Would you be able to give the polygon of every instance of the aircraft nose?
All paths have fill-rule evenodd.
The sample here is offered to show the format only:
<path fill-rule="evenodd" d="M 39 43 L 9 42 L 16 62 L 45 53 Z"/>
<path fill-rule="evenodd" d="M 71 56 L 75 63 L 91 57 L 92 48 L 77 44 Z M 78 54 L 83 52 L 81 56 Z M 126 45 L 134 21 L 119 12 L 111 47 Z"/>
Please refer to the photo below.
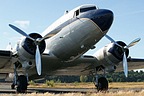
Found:
<path fill-rule="evenodd" d="M 100 27 L 102 31 L 105 31 L 109 29 L 112 24 L 113 20 L 113 12 L 109 10 L 104 9 L 100 9 L 96 11 L 91 19 Z"/>

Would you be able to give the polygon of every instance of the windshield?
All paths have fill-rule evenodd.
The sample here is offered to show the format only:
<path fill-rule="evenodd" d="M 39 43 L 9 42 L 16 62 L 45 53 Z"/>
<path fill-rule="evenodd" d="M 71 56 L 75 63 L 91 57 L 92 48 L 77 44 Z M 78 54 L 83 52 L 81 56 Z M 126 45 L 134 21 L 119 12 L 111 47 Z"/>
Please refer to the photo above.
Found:
<path fill-rule="evenodd" d="M 97 8 L 94 6 L 92 7 L 90 7 L 80 8 L 80 13 L 92 10 L 95 10 Z"/>

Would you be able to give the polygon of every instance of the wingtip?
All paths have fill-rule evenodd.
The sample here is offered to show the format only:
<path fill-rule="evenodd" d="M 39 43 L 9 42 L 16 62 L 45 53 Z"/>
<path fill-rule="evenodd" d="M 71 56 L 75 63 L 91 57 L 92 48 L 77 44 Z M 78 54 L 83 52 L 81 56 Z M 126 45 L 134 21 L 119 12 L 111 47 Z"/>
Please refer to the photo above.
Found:
<path fill-rule="evenodd" d="M 12 26 L 12 24 L 9 24 L 9 26 Z"/>
<path fill-rule="evenodd" d="M 9 25 L 11 28 L 16 27 L 14 25 L 10 24 Z"/>

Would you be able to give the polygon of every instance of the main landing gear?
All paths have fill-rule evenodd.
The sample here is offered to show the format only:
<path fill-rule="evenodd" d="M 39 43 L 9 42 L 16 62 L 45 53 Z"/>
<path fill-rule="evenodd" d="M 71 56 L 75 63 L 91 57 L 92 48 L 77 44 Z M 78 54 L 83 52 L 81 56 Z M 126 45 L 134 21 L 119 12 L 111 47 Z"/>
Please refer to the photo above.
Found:
<path fill-rule="evenodd" d="M 100 68 L 100 69 L 95 68 L 95 77 L 94 75 L 95 79 L 94 84 L 96 87 L 98 91 L 107 91 L 108 89 L 108 81 L 105 76 L 105 70 L 105 69 Z M 98 77 L 97 71 L 98 71 L 101 70 L 104 72 L 103 76 L 104 74 L 104 76 L 100 77 Z"/>
<path fill-rule="evenodd" d="M 26 76 L 22 75 L 18 76 L 18 77 L 16 81 L 16 85 L 15 83 L 12 83 L 11 88 L 11 89 L 15 89 L 15 86 L 17 86 L 16 89 L 17 93 L 26 93 L 28 84 L 27 81 L 27 80 Z M 15 82 L 15 81 L 14 80 L 14 82 Z"/>
<path fill-rule="evenodd" d="M 18 86 L 16 88 L 16 92 L 19 93 L 26 93 L 28 84 L 28 76 L 23 75 L 19 75 L 19 77 L 16 70 L 16 66 L 15 65 L 14 72 L 14 80 L 11 86 L 11 89 L 15 89 L 15 86 Z"/>

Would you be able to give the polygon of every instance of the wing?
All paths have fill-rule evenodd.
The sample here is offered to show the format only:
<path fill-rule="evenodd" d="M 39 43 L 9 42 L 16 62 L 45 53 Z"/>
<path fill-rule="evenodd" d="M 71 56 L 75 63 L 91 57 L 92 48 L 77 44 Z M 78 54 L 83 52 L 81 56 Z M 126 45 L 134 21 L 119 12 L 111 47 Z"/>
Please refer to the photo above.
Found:
<path fill-rule="evenodd" d="M 1 50 L 0 51 L 0 73 L 8 73 L 14 70 L 12 69 L 11 71 L 11 69 L 12 64 L 11 66 L 12 62 L 11 64 L 12 56 L 12 52 L 11 51 Z"/>
<path fill-rule="evenodd" d="M 128 68 L 129 70 L 140 69 L 144 69 L 144 59 L 134 58 L 129 57 L 127 60 L 128 62 Z M 117 67 L 116 71 L 118 71 L 118 72 L 123 70 L 122 62 L 120 62 L 120 63 Z"/>
<path fill-rule="evenodd" d="M 46 54 L 43 54 L 42 59 L 42 69 L 43 73 L 46 73 L 48 75 L 87 75 L 96 67 L 94 67 L 97 61 L 93 56 L 83 56 L 74 61 L 70 62 L 65 62 L 61 61 L 55 57 L 50 56 Z"/>
<path fill-rule="evenodd" d="M 72 62 L 65 62 L 61 61 L 57 58 L 55 56 L 51 56 L 47 54 L 43 54 L 42 57 L 42 71 L 47 75 L 88 75 L 92 73 L 93 73 L 95 68 L 101 66 L 101 65 L 97 59 L 95 57 L 91 56 L 82 56 L 76 60 Z M 0 74 L 3 73 L 8 73 L 13 72 L 13 67 L 12 60 L 13 62 L 12 56 L 12 52 L 10 51 L 0 50 Z M 128 64 L 129 70 L 140 69 L 144 68 L 144 59 L 128 58 Z M 116 71 L 123 71 L 122 63 L 120 63 L 117 67 Z M 33 74 L 37 74 L 36 72 L 36 68 L 34 67 L 29 71 L 32 71 Z"/>

